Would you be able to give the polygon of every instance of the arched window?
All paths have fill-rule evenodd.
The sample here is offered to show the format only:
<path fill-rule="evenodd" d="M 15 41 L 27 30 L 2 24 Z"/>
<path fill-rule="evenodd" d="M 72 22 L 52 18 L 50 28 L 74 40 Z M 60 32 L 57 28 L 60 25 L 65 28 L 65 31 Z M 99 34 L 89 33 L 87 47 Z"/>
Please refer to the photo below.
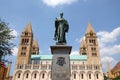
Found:
<path fill-rule="evenodd" d="M 74 73 L 74 79 L 76 79 L 76 73 Z"/>
<path fill-rule="evenodd" d="M 33 55 L 37 53 L 36 52 L 32 52 Z"/>
<path fill-rule="evenodd" d="M 29 40 L 28 38 L 26 43 L 30 42 L 29 41 Z"/>
<path fill-rule="evenodd" d="M 22 44 L 24 44 L 25 40 L 23 38 L 22 40 Z"/>
<path fill-rule="evenodd" d="M 97 72 L 96 77 L 98 80 L 99 78 L 99 76 Z"/>
<path fill-rule="evenodd" d="M 95 45 L 96 42 L 94 38 L 93 42 Z"/>
<path fill-rule="evenodd" d="M 25 32 L 25 36 L 29 35 L 28 34 L 28 32 Z"/>
<path fill-rule="evenodd" d="M 33 50 L 35 50 L 35 47 L 33 47 Z"/>
<path fill-rule="evenodd" d="M 19 69 L 22 69 L 22 66 L 20 64 Z"/>
<path fill-rule="evenodd" d="M 21 74 L 19 72 L 18 77 L 19 79 Z"/>
<path fill-rule="evenodd" d="M 29 74 L 27 72 L 26 77 L 27 79 L 29 75 Z"/>
<path fill-rule="evenodd" d="M 86 55 L 86 53 L 82 53 L 82 55 Z"/>
<path fill-rule="evenodd" d="M 27 42 L 26 38 L 24 44 L 26 44 L 26 40 Z"/>
<path fill-rule="evenodd" d="M 89 74 L 89 79 L 91 79 L 91 74 Z"/>
<path fill-rule="evenodd" d="M 35 72 L 34 77 L 35 79 L 37 75 L 37 74 Z"/>
<path fill-rule="evenodd" d="M 89 43 L 91 43 L 91 39 L 90 38 Z"/>
<path fill-rule="evenodd" d="M 91 31 L 90 36 L 93 36 L 93 33 Z"/>
<path fill-rule="evenodd" d="M 26 55 L 25 51 L 23 55 Z"/>
<path fill-rule="evenodd" d="M 84 77 L 82 73 L 81 75 L 81 79 L 85 78 Z"/>
<path fill-rule="evenodd" d="M 85 46 L 84 48 L 83 46 L 83 50 L 86 50 Z"/>
<path fill-rule="evenodd" d="M 22 50 L 26 50 L 26 47 L 22 47 Z"/>
<path fill-rule="evenodd" d="M 97 53 L 92 53 L 92 56 L 97 56 Z"/>
<path fill-rule="evenodd" d="M 25 52 L 21 52 L 21 56 L 25 56 L 27 54 Z"/>
<path fill-rule="evenodd" d="M 43 80 L 45 76 L 45 75 L 43 72 L 42 77 Z"/>

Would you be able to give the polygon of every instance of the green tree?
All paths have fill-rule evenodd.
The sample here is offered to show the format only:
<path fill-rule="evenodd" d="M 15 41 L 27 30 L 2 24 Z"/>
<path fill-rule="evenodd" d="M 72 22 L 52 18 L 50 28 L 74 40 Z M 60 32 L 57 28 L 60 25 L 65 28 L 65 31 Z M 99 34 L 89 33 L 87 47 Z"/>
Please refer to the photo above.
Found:
<path fill-rule="evenodd" d="M 120 80 L 120 76 L 117 76 L 117 77 L 112 80 Z"/>
<path fill-rule="evenodd" d="M 104 75 L 104 80 L 108 80 L 108 77 Z"/>
<path fill-rule="evenodd" d="M 10 29 L 10 27 L 8 27 L 8 23 L 5 22 L 0 19 L 0 61 L 2 57 L 7 55 L 11 55 L 12 53 L 12 51 L 11 51 L 14 46 L 14 45 L 11 40 L 16 37 L 10 33 L 14 30 Z"/>

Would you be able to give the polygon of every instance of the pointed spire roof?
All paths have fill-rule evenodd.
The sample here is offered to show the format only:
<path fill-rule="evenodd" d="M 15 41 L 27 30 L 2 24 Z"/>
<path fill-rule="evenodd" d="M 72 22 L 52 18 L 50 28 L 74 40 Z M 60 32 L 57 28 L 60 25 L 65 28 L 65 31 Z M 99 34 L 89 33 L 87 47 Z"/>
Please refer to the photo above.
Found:
<path fill-rule="evenodd" d="M 88 22 L 88 25 L 86 33 L 94 32 L 94 30 L 90 22 Z"/>
<path fill-rule="evenodd" d="M 32 33 L 31 23 L 29 22 L 25 28 L 23 32 L 28 32 Z"/>
<path fill-rule="evenodd" d="M 38 45 L 38 41 L 35 39 L 34 38 L 32 46 L 36 47 L 40 47 Z"/>
<path fill-rule="evenodd" d="M 80 48 L 81 47 L 85 47 L 86 45 L 86 43 L 83 37 L 81 44 Z"/>

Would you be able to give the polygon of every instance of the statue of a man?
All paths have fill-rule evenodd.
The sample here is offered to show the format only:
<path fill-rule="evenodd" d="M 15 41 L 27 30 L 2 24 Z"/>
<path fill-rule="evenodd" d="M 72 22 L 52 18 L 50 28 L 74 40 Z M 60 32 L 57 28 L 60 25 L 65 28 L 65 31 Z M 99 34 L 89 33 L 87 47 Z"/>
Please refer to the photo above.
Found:
<path fill-rule="evenodd" d="M 54 40 L 57 41 L 58 44 L 62 44 L 66 43 L 66 35 L 65 37 L 66 31 L 67 33 L 69 29 L 69 25 L 67 21 L 67 19 L 66 21 L 63 17 L 63 13 L 60 13 L 60 17 L 55 19 L 55 29 Z"/>

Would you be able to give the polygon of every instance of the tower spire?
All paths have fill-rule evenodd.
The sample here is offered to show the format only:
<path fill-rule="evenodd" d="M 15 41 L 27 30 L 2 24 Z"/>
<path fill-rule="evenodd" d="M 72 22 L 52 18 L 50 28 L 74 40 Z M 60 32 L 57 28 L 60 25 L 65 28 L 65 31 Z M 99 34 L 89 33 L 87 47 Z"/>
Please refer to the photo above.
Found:
<path fill-rule="evenodd" d="M 40 47 L 38 45 L 38 43 L 37 39 L 34 39 L 33 42 L 32 46 L 36 47 Z"/>
<path fill-rule="evenodd" d="M 25 28 L 23 32 L 28 32 L 32 33 L 31 23 L 29 22 Z"/>
<path fill-rule="evenodd" d="M 34 38 L 32 45 L 32 55 L 38 55 L 39 54 L 39 50 L 38 41 L 35 39 Z"/>
<path fill-rule="evenodd" d="M 88 33 L 93 32 L 94 34 L 94 30 L 90 22 L 88 22 L 88 25 L 86 33 Z"/>
<path fill-rule="evenodd" d="M 29 22 L 23 31 L 21 35 L 21 37 L 19 46 L 18 50 L 17 59 L 16 63 L 19 64 L 25 64 L 23 63 L 27 64 L 30 63 L 31 51 L 33 39 L 33 34 L 32 30 L 31 23 Z M 19 58 L 19 56 L 20 56 L 20 57 Z"/>
<path fill-rule="evenodd" d="M 81 47 L 86 47 L 86 43 L 84 39 L 82 39 L 81 46 L 79 47 L 83 48 Z"/>
<path fill-rule="evenodd" d="M 83 37 L 81 44 L 79 53 L 82 55 L 87 55 L 86 50 L 86 43 Z"/>

